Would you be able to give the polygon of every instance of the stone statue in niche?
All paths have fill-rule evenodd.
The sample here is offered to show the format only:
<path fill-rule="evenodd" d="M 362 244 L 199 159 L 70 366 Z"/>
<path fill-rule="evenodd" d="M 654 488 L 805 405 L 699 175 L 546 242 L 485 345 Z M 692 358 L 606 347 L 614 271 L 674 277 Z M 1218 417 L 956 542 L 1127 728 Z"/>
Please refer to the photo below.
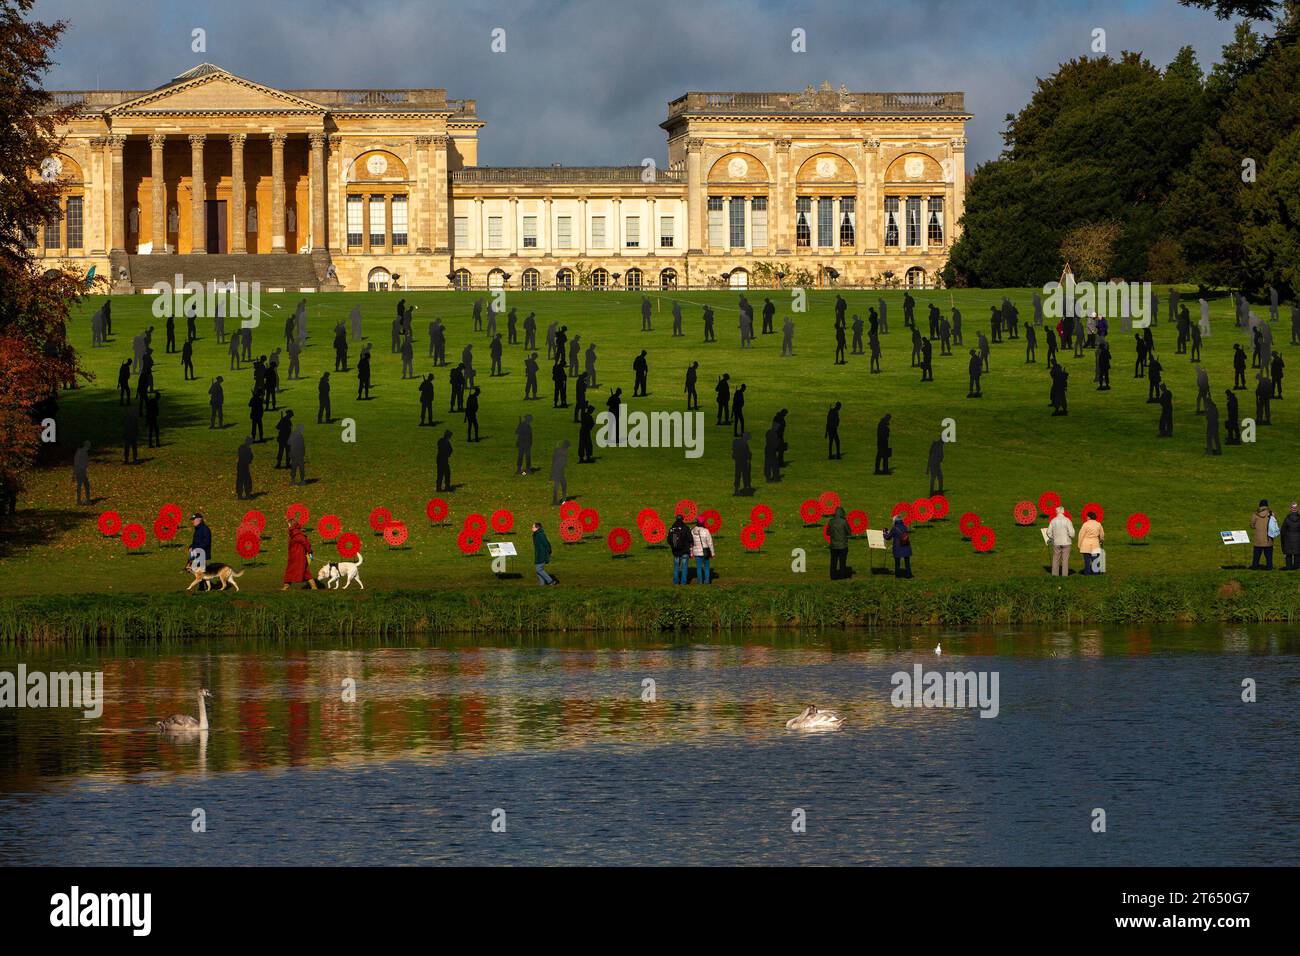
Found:
<path fill-rule="evenodd" d="M 128 215 L 128 221 L 129 233 L 133 235 L 138 235 L 139 231 L 140 215 L 140 208 L 138 204 L 133 204 Z"/>
<path fill-rule="evenodd" d="M 286 232 L 297 232 L 296 217 L 296 207 L 290 206 L 286 208 Z"/>
<path fill-rule="evenodd" d="M 179 214 L 177 205 L 173 205 L 169 208 L 167 221 L 169 232 L 179 232 Z"/>
<path fill-rule="evenodd" d="M 246 232 L 255 234 L 258 230 L 258 223 L 257 208 L 255 204 L 251 204 L 247 207 L 246 216 Z"/>

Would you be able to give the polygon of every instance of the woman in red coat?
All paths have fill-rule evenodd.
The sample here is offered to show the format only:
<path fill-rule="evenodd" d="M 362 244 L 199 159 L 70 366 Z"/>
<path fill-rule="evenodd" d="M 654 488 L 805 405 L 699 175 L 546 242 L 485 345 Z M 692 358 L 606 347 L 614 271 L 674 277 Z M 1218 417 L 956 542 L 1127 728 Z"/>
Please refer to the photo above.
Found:
<path fill-rule="evenodd" d="M 309 540 L 296 520 L 291 520 L 289 524 L 288 537 L 288 555 L 282 590 L 290 588 L 292 584 L 306 582 L 314 590 L 317 586 L 315 580 L 311 577 L 309 562 L 311 555 L 311 548 Z"/>

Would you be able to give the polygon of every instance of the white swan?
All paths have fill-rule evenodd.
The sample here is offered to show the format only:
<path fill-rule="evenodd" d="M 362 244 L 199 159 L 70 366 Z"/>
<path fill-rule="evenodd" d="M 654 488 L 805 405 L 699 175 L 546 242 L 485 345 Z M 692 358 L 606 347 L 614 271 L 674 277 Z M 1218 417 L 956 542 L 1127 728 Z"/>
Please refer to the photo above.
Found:
<path fill-rule="evenodd" d="M 821 711 L 814 705 L 810 705 L 798 716 L 786 722 L 786 729 L 791 730 L 817 731 L 826 730 L 836 730 L 840 728 L 844 719 L 833 711 Z"/>
<path fill-rule="evenodd" d="M 180 714 L 174 714 L 161 721 L 157 721 L 157 727 L 160 732 L 208 731 L 209 727 L 205 703 L 205 698 L 211 698 L 210 690 L 202 689 L 198 692 L 198 706 L 199 716 L 197 720 L 191 716 Z"/>

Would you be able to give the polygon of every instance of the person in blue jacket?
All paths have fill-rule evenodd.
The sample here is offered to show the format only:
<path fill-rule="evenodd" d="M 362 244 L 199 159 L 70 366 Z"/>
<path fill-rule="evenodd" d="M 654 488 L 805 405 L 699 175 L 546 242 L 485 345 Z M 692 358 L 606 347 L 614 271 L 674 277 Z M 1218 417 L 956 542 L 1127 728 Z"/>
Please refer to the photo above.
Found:
<path fill-rule="evenodd" d="M 902 515 L 896 515 L 892 527 L 886 531 L 884 537 L 892 543 L 892 549 L 895 565 L 895 576 L 902 578 L 913 578 L 910 561 L 912 553 L 909 530 L 903 519 Z"/>

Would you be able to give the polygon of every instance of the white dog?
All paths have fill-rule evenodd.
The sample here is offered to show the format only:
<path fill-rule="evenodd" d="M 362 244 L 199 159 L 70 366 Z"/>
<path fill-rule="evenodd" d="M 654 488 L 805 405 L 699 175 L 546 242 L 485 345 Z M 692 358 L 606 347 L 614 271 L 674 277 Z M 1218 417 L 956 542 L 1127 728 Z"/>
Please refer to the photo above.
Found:
<path fill-rule="evenodd" d="M 325 584 L 326 588 L 335 589 L 342 588 L 347 589 L 354 580 L 362 590 L 365 586 L 359 575 L 359 569 L 363 561 L 363 556 L 358 554 L 355 562 L 330 562 L 320 568 L 317 575 L 317 580 Z"/>

